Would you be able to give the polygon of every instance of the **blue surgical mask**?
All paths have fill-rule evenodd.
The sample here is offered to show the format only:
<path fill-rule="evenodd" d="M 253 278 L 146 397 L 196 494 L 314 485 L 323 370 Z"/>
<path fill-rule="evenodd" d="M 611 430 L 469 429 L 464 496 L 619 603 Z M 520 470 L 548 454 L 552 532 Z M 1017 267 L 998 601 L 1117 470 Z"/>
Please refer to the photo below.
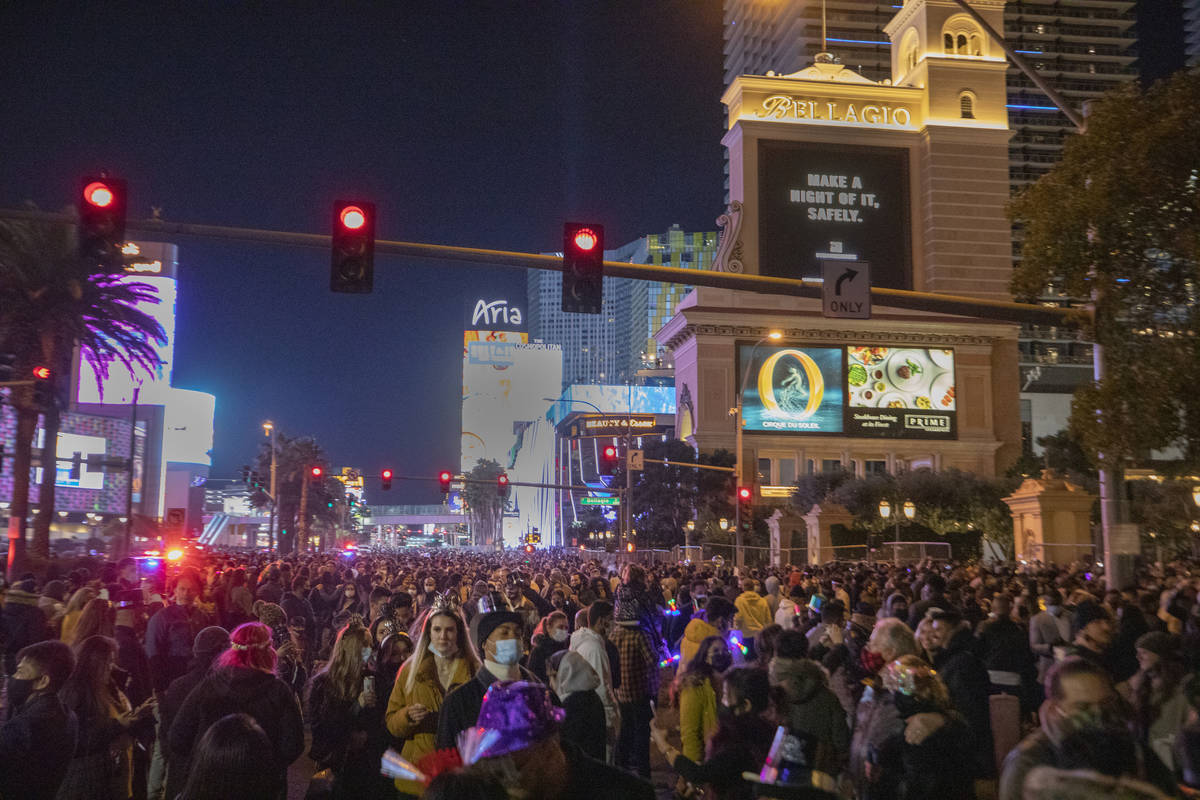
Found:
<path fill-rule="evenodd" d="M 362 649 L 362 663 L 367 664 L 371 656 L 372 652 L 371 648 L 367 647 Z"/>
<path fill-rule="evenodd" d="M 521 655 L 521 644 L 519 640 L 515 639 L 507 639 L 495 641 L 495 655 L 494 659 L 496 663 L 507 666 L 511 666 L 517 664 Z"/>

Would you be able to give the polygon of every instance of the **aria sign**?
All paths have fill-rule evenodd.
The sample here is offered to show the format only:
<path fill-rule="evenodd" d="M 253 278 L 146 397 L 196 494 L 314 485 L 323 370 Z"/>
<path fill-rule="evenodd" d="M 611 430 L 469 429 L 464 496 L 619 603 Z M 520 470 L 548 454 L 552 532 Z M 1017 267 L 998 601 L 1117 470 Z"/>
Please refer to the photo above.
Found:
<path fill-rule="evenodd" d="M 473 329 L 512 329 L 519 328 L 523 322 L 523 315 L 521 310 L 514 306 L 510 306 L 506 299 L 501 299 L 490 301 L 479 299 L 475 304 L 470 318 L 469 327 Z"/>
<path fill-rule="evenodd" d="M 767 118 L 841 122 L 859 124 L 910 127 L 912 116 L 908 108 L 891 106 L 884 104 L 861 104 L 821 101 L 785 95 L 772 95 L 763 99 L 761 108 L 757 112 L 758 117 Z"/>

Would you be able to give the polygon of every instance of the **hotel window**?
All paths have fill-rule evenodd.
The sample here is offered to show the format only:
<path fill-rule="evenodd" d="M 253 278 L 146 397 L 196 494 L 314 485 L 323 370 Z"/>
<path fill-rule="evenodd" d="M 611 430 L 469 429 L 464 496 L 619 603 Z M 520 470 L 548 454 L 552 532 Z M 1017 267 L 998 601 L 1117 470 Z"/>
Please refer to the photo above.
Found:
<path fill-rule="evenodd" d="M 760 485 L 771 485 L 771 459 L 767 458 L 759 458 L 757 461 L 757 483 Z"/>
<path fill-rule="evenodd" d="M 796 473 L 796 460 L 792 458 L 782 458 L 778 460 L 779 472 L 778 485 L 789 486 L 794 484 L 797 478 Z"/>
<path fill-rule="evenodd" d="M 954 40 L 953 35 L 949 33 L 944 33 L 944 52 L 949 54 L 954 52 Z"/>
<path fill-rule="evenodd" d="M 823 459 L 821 462 L 821 473 L 835 473 L 840 472 L 844 469 L 840 459 Z"/>
<path fill-rule="evenodd" d="M 863 460 L 863 474 L 865 478 L 873 475 L 887 475 L 887 464 L 886 460 Z"/>
<path fill-rule="evenodd" d="M 965 92 L 960 95 L 960 110 L 961 118 L 966 119 L 975 119 L 974 110 L 974 100 L 970 93 Z"/>

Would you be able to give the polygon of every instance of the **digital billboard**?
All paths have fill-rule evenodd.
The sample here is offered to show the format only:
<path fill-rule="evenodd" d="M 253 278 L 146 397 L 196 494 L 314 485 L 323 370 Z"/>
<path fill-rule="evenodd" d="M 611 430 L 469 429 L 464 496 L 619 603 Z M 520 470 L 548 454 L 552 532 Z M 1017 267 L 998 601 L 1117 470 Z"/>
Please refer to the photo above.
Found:
<path fill-rule="evenodd" d="M 939 349 L 854 346 L 847 348 L 847 432 L 854 435 L 896 438 L 955 438 L 957 407 L 953 349 Z"/>
<path fill-rule="evenodd" d="M 906 148 L 864 147 L 793 142 L 767 141 L 759 143 L 759 273 L 786 278 L 821 277 L 819 260 L 861 260 L 871 264 L 873 286 L 909 290 L 912 273 L 908 153 Z"/>
<path fill-rule="evenodd" d="M 841 348 L 817 347 L 757 347 L 742 345 L 739 350 L 739 370 L 748 371 L 743 396 L 744 431 L 839 433 L 843 432 L 843 352 Z"/>
<path fill-rule="evenodd" d="M 954 350 L 876 346 L 823 347 L 815 346 L 755 346 L 739 345 L 739 374 L 745 374 L 745 388 L 742 395 L 744 430 L 750 432 L 837 434 L 876 438 L 953 439 L 957 436 L 956 420 L 957 408 Z"/>

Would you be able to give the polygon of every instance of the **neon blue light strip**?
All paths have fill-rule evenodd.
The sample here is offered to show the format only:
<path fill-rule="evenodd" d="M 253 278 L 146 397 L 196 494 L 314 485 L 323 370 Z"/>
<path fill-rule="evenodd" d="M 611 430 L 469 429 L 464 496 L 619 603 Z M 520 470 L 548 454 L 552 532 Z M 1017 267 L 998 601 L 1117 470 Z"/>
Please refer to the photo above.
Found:
<path fill-rule="evenodd" d="M 1014 50 L 1014 52 L 1021 54 L 1033 54 L 1040 55 L 1045 53 L 1042 51 L 1032 51 Z"/>
<path fill-rule="evenodd" d="M 1005 106 L 1007 108 L 1024 110 L 1047 111 L 1059 111 L 1057 107 L 1036 106 L 1030 105 L 1016 105 L 1010 104 Z"/>
<path fill-rule="evenodd" d="M 849 43 L 857 43 L 888 46 L 892 46 L 890 42 L 885 42 L 869 40 L 839 39 L 841 38 L 829 38 L 826 40 L 830 42 Z"/>

